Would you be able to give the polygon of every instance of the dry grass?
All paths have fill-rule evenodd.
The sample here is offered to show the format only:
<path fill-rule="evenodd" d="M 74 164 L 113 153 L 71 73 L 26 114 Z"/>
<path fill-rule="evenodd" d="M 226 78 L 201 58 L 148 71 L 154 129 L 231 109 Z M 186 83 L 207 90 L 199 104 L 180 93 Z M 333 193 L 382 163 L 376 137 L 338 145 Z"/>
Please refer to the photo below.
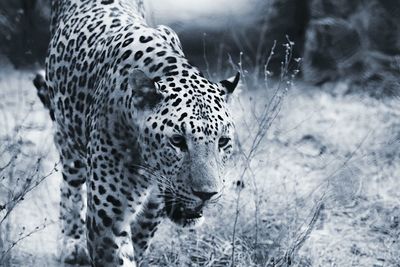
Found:
<path fill-rule="evenodd" d="M 286 63 L 290 58 L 290 51 L 282 65 L 283 77 L 270 76 L 271 72 L 262 66 L 266 79 L 260 81 L 248 73 L 242 64 L 231 64 L 244 74 L 241 91 L 232 102 L 232 110 L 237 122 L 238 147 L 229 170 L 227 186 L 221 202 L 205 212 L 206 222 L 197 229 L 180 229 L 166 222 L 157 233 L 149 254 L 149 261 L 152 266 L 380 266 L 396 266 L 400 260 L 398 239 L 400 234 L 398 199 L 400 183 L 399 115 L 397 99 L 387 99 L 383 102 L 358 95 L 342 96 L 325 92 L 347 92 L 347 84 L 333 84 L 323 90 L 298 83 L 292 88 L 292 74 L 296 74 L 297 61 L 291 65 Z M 2 154 L 0 166 L 6 166 L 12 156 L 11 151 L 24 155 L 12 164 L 12 174 L 1 172 L 8 186 L 31 177 L 38 181 L 52 171 L 58 157 L 51 143 L 51 128 L 46 112 L 37 100 L 31 81 L 31 74 L 4 68 L 0 78 L 0 91 L 3 100 L 1 108 L 1 131 L 2 149 L 14 144 L 16 149 Z M 22 198 L 11 213 L 7 231 L 1 231 L 3 251 L 15 243 L 6 262 L 11 266 L 60 266 L 55 256 L 58 225 L 52 224 L 42 231 L 29 234 L 44 223 L 58 221 L 58 173 L 37 185 Z M 0 195 L 2 205 L 11 199 L 3 188 Z M 18 242 L 20 236 L 27 237 Z"/>
<path fill-rule="evenodd" d="M 11 266 L 14 261 L 14 252 L 20 243 L 30 240 L 32 236 L 36 235 L 50 224 L 54 223 L 55 219 L 48 219 L 44 213 L 39 215 L 33 221 L 26 221 L 21 210 L 33 208 L 35 203 L 28 203 L 35 200 L 31 198 L 32 192 L 43 191 L 43 182 L 57 171 L 57 166 L 54 161 L 51 168 L 51 160 L 47 155 L 51 146 L 51 138 L 46 137 L 45 133 L 49 131 L 50 124 L 43 120 L 41 116 L 42 108 L 36 100 L 30 80 L 26 74 L 17 72 L 10 68 L 4 66 L 0 78 L 0 98 L 4 100 L 0 105 L 1 124 L 0 129 L 0 244 L 0 266 Z"/>

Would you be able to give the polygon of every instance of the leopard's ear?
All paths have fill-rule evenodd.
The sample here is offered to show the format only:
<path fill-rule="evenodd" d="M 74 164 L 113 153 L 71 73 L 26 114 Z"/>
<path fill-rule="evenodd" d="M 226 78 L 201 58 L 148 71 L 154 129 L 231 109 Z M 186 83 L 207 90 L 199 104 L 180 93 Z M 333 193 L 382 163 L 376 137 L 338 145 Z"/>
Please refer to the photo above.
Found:
<path fill-rule="evenodd" d="M 160 86 L 157 82 L 150 78 L 142 71 L 135 69 L 129 75 L 129 84 L 131 87 L 132 93 L 134 97 L 134 104 L 137 108 L 142 109 L 151 109 L 155 107 L 159 103 L 160 103 L 163 98 L 163 96 L 160 90 Z"/>
<path fill-rule="evenodd" d="M 222 86 L 223 90 L 221 91 L 221 95 L 225 95 L 228 98 L 229 95 L 233 93 L 239 82 L 240 78 L 240 73 L 239 71 L 236 75 L 229 78 L 225 80 L 220 81 L 220 83 Z"/>

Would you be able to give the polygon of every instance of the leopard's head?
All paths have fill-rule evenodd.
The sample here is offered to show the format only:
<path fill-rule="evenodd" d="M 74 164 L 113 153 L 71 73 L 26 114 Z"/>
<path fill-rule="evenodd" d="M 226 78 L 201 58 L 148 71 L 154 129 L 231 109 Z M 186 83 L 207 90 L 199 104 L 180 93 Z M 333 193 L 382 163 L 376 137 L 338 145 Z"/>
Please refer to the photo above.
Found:
<path fill-rule="evenodd" d="M 211 82 L 199 75 L 193 74 L 188 77 L 167 77 L 156 82 L 149 79 L 142 73 L 136 80 L 136 88 L 146 88 L 147 93 L 143 94 L 143 99 L 151 100 L 141 122 L 138 144 L 141 152 L 141 158 L 146 166 L 158 173 L 157 180 L 158 186 L 165 205 L 165 210 L 169 218 L 174 222 L 183 226 L 189 226 L 201 221 L 203 208 L 208 203 L 214 202 L 221 196 L 224 185 L 224 178 L 225 166 L 232 153 L 234 142 L 234 124 L 227 105 L 228 98 L 239 82 L 240 73 L 229 79 L 216 83 Z"/>

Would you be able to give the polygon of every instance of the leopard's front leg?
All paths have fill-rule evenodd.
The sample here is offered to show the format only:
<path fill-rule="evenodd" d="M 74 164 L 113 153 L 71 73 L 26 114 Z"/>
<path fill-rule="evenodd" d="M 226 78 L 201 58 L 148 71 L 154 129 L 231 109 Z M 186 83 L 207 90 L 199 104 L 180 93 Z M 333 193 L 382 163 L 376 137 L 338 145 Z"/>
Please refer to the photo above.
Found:
<path fill-rule="evenodd" d="M 120 215 L 123 213 L 116 215 L 115 210 L 113 212 L 113 207 L 105 207 L 106 202 L 100 201 L 100 206 L 92 203 L 98 199 L 97 193 L 92 193 L 91 199 L 88 203 L 89 207 L 87 215 L 88 247 L 89 253 L 91 258 L 92 266 L 96 267 L 103 266 L 121 266 L 132 267 L 137 266 L 134 257 L 134 253 L 130 238 L 130 232 L 129 225 Z"/>
<path fill-rule="evenodd" d="M 157 189 L 155 188 L 146 202 L 141 213 L 139 214 L 131 224 L 132 243 L 133 243 L 135 254 L 135 259 L 141 266 L 147 266 L 147 262 L 144 258 L 144 256 L 156 231 L 158 226 L 163 218 L 164 207 L 161 199 Z"/>
<path fill-rule="evenodd" d="M 87 237 L 88 243 L 88 248 L 92 263 L 92 266 L 124 266 L 128 267 L 137 266 L 130 225 L 136 220 L 143 207 L 143 203 L 146 203 L 152 185 L 135 174 L 135 171 L 126 166 L 126 162 L 118 156 L 94 152 L 91 156 L 91 160 L 88 187 Z"/>

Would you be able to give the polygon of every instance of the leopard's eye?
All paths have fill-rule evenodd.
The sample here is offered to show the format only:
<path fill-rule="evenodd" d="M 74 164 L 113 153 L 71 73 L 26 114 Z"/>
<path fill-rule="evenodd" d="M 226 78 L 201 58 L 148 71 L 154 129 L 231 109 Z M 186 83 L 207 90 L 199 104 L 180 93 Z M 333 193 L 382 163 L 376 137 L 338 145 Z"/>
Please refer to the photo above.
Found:
<path fill-rule="evenodd" d="M 227 144 L 228 146 L 228 144 L 231 139 L 227 137 L 221 137 L 218 142 L 219 149 L 220 148 L 222 148 L 226 146 Z"/>
<path fill-rule="evenodd" d="M 182 150 L 187 150 L 187 146 L 185 138 L 181 135 L 175 134 L 170 138 L 170 143 L 174 146 L 180 148 Z"/>

